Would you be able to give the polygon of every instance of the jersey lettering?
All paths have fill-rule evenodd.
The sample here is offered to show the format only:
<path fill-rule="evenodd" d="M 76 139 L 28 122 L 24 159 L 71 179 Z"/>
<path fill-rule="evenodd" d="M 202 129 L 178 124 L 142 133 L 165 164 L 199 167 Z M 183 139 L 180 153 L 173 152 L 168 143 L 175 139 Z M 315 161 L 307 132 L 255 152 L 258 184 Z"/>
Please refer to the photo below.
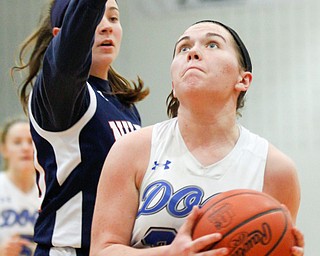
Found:
<path fill-rule="evenodd" d="M 201 205 L 203 199 L 204 193 L 202 189 L 196 186 L 188 186 L 181 189 L 176 192 L 173 191 L 173 187 L 169 182 L 165 181 L 157 181 L 150 184 L 145 190 L 143 194 L 142 203 L 137 215 L 137 218 L 142 215 L 152 215 L 166 207 L 169 214 L 173 216 L 178 218 L 182 218 L 188 215 L 191 211 L 193 207 L 197 205 Z"/>
<path fill-rule="evenodd" d="M 29 210 L 25 209 L 20 212 L 18 212 L 12 209 L 11 209 L 6 210 L 1 212 L 0 221 L 0 227 L 11 227 L 16 225 L 21 226 L 25 226 L 29 224 L 34 225 L 38 215 L 38 212 L 30 212 Z"/>
<path fill-rule="evenodd" d="M 136 125 L 133 125 L 131 122 L 127 121 L 110 121 L 109 124 L 110 128 L 112 129 L 115 140 L 119 139 L 122 136 L 126 134 L 134 131 L 135 130 L 140 129 L 140 126 Z"/>

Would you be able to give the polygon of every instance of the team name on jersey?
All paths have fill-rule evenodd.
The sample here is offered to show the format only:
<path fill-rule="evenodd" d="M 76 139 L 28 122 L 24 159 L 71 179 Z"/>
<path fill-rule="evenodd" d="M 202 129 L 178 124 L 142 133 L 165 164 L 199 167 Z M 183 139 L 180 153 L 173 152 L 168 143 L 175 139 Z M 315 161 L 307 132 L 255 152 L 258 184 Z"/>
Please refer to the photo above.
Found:
<path fill-rule="evenodd" d="M 122 136 L 129 133 L 139 129 L 142 128 L 138 125 L 135 125 L 133 124 L 129 121 L 111 121 L 110 120 L 109 125 L 113 132 L 115 140 L 119 139 Z"/>
<path fill-rule="evenodd" d="M 182 218 L 187 216 L 191 211 L 194 206 L 198 205 L 202 205 L 210 198 L 204 199 L 204 191 L 200 187 L 193 185 L 186 186 L 176 191 L 174 189 L 170 182 L 163 180 L 159 180 L 148 185 L 143 192 L 142 203 L 137 215 L 137 217 L 144 215 L 151 215 L 156 213 L 166 208 L 167 212 L 171 215 L 178 218 Z"/>
<path fill-rule="evenodd" d="M 38 212 L 36 211 L 30 211 L 27 209 L 23 209 L 20 211 L 15 210 L 17 209 L 6 209 L 1 212 L 0 219 L 0 227 L 2 228 L 6 227 L 19 226 L 34 225 L 35 222 L 38 216 Z"/>

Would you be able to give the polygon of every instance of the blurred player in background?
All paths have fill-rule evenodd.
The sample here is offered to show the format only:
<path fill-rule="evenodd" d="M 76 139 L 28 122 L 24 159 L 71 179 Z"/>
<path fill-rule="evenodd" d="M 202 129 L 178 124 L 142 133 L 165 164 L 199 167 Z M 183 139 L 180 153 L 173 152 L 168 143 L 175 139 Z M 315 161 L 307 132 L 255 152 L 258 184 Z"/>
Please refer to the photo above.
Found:
<path fill-rule="evenodd" d="M 295 222 L 300 202 L 300 188 L 295 165 L 289 158 L 266 140 L 251 132 L 237 122 L 237 113 L 243 105 L 244 95 L 252 82 L 252 65 L 247 49 L 236 32 L 227 26 L 215 21 L 201 21 L 189 27 L 177 41 L 171 68 L 172 87 L 173 91 L 168 99 L 168 114 L 172 119 L 144 128 L 117 141 L 108 155 L 100 179 L 93 222 L 91 251 L 93 256 L 144 255 L 148 256 L 199 255 L 234 255 L 225 248 L 219 248 L 201 252 L 207 246 L 221 239 L 221 234 L 216 233 L 193 240 L 191 236 L 193 227 L 199 212 L 196 206 L 201 205 L 208 199 L 218 193 L 233 189 L 253 189 L 267 193 L 286 205 Z M 294 228 L 293 232 L 296 238 L 296 245 L 292 249 L 292 255 L 299 256 L 303 255 L 304 240 L 301 232 Z M 125 152 L 130 148 L 130 153 Z"/>
<path fill-rule="evenodd" d="M 21 255 L 28 256 L 32 255 L 35 245 L 33 241 L 34 226 L 40 205 L 40 200 L 38 196 L 38 192 L 35 181 L 35 172 L 33 158 L 33 151 L 32 140 L 28 121 L 24 119 L 14 119 L 4 124 L 1 134 L 1 151 L 4 163 L 3 171 L 0 172 L 0 256 L 17 256 Z"/>
<path fill-rule="evenodd" d="M 47 256 L 68 255 L 89 255 L 91 225 L 97 186 L 104 160 L 114 142 L 120 137 L 141 127 L 140 116 L 134 104 L 147 96 L 149 91 L 139 78 L 137 83 L 131 84 L 111 67 L 119 52 L 122 36 L 119 8 L 116 0 L 82 0 L 76 1 L 56 0 L 51 2 L 49 10 L 45 13 L 39 28 L 22 46 L 20 55 L 21 63 L 14 71 L 28 69 L 29 73 L 21 88 L 21 100 L 25 108 L 29 99 L 28 115 L 31 121 L 31 131 L 36 150 L 36 167 L 40 184 L 46 184 L 41 188 L 44 198 L 35 228 L 35 240 L 37 244 L 35 255 Z M 26 65 L 22 64 L 23 58 L 30 46 L 34 46 Z M 32 85 L 32 92 L 30 98 L 28 91 Z"/>

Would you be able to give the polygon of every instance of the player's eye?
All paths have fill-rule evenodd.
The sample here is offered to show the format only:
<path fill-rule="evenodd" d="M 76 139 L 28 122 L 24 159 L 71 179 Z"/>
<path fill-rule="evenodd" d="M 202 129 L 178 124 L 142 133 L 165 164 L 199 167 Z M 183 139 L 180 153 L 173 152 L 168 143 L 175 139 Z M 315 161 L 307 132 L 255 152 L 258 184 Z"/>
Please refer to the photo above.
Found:
<path fill-rule="evenodd" d="M 190 47 L 186 46 L 185 46 L 181 48 L 180 52 L 186 52 L 190 50 Z"/>
<path fill-rule="evenodd" d="M 189 51 L 191 47 L 187 45 L 180 45 L 182 46 L 178 46 L 177 49 L 177 53 L 181 53 L 188 52 Z"/>
<path fill-rule="evenodd" d="M 216 43 L 212 42 L 208 44 L 207 47 L 213 49 L 218 47 Z"/>
<path fill-rule="evenodd" d="M 112 16 L 111 18 L 110 16 L 110 21 L 113 22 L 117 22 L 119 20 L 118 17 L 114 16 Z"/>

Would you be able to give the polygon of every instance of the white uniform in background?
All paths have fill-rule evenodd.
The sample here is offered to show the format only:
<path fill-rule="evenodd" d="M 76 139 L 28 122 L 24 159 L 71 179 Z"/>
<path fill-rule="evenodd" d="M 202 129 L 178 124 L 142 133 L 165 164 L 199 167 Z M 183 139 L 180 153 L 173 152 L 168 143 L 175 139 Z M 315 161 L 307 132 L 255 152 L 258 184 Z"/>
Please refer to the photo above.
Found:
<path fill-rule="evenodd" d="M 17 234 L 22 236 L 32 241 L 34 230 L 34 226 L 36 219 L 38 215 L 38 211 L 40 206 L 40 200 L 38 195 L 38 191 L 36 185 L 34 187 L 29 193 L 25 193 L 15 186 L 7 176 L 6 172 L 2 171 L 0 173 L 0 243 L 2 243 L 7 239 L 13 235 Z"/>
<path fill-rule="evenodd" d="M 209 166 L 202 166 L 189 151 L 184 142 L 180 133 L 176 117 L 175 118 L 155 125 L 153 129 L 150 160 L 149 165 L 141 185 L 139 203 L 139 209 L 133 231 L 131 245 L 138 248 L 156 246 L 170 244 L 174 238 L 178 230 L 192 209 L 194 205 L 203 205 L 208 199 L 221 192 L 233 189 L 244 188 L 262 191 L 263 187 L 265 168 L 268 150 L 268 141 L 252 133 L 245 128 L 239 125 L 240 136 L 235 146 L 231 152 L 221 160 Z"/>

